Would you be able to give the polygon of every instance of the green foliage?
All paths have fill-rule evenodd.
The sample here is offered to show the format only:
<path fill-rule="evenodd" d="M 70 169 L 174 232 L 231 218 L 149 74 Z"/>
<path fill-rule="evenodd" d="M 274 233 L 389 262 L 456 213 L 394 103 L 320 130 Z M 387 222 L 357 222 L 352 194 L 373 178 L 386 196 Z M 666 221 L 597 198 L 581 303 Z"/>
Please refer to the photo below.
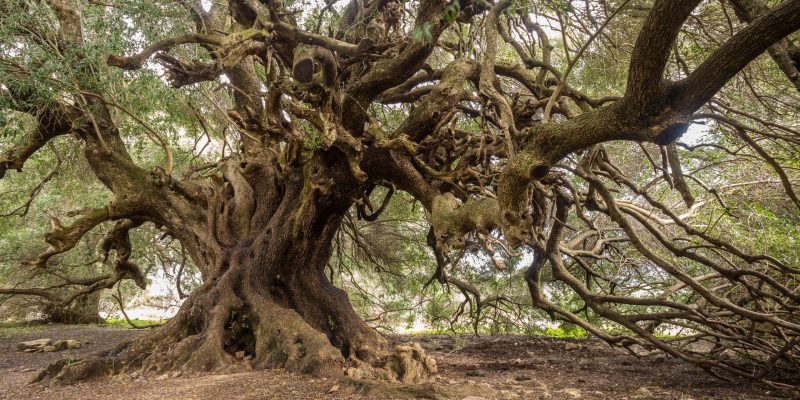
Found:
<path fill-rule="evenodd" d="M 413 41 L 424 44 L 430 44 L 433 38 L 433 25 L 430 21 L 426 21 L 420 26 L 415 27 L 410 33 L 410 37 Z"/>
<path fill-rule="evenodd" d="M 327 319 L 327 326 L 330 332 L 335 332 L 336 330 L 336 325 L 334 320 L 332 316 L 328 314 Z"/>
<path fill-rule="evenodd" d="M 460 1 L 456 0 L 451 3 L 446 9 L 443 18 L 447 23 L 454 23 L 457 18 L 461 10 L 461 6 Z"/>
<path fill-rule="evenodd" d="M 323 144 L 323 139 L 321 134 L 315 130 L 309 130 L 305 136 L 305 140 L 304 144 L 305 148 L 309 150 L 314 151 L 321 149 Z"/>

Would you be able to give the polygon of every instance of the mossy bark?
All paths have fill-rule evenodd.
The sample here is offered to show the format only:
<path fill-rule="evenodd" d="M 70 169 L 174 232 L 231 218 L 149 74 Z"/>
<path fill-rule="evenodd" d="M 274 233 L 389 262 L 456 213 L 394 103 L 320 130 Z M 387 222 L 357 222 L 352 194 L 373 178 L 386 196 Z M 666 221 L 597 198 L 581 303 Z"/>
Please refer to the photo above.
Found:
<path fill-rule="evenodd" d="M 342 375 L 347 369 L 352 376 L 418 380 L 435 370 L 435 363 L 421 352 L 406 352 L 405 363 L 393 362 L 385 339 L 362 320 L 353 309 L 345 292 L 332 284 L 323 272 L 331 252 L 332 240 L 360 185 L 352 176 L 345 157 L 325 153 L 303 165 L 289 166 L 279 175 L 272 161 L 255 156 L 228 160 L 219 166 L 225 179 L 205 188 L 205 218 L 186 203 L 185 196 L 167 192 L 148 208 L 160 212 L 154 216 L 184 244 L 201 271 L 204 283 L 188 297 L 177 314 L 166 324 L 114 349 L 68 365 L 52 366 L 36 379 L 70 382 L 102 373 L 131 373 L 161 374 L 170 371 L 201 372 L 264 368 L 279 368 L 320 375 Z"/>
<path fill-rule="evenodd" d="M 260 242 L 246 241 L 223 249 L 217 274 L 206 279 L 205 283 L 188 297 L 177 315 L 165 325 L 115 349 L 53 371 L 46 371 L 40 378 L 52 378 L 68 382 L 111 370 L 115 373 L 137 371 L 154 374 L 175 370 L 196 372 L 259 368 L 284 368 L 307 373 L 327 375 L 341 374 L 347 358 L 358 358 L 366 362 L 374 360 L 380 352 L 386 349 L 386 341 L 359 318 L 350 305 L 345 293 L 331 284 L 322 272 L 330 247 L 330 238 L 335 231 L 338 217 L 317 224 L 305 239 L 293 238 L 284 231 L 276 231 Z M 264 243 L 282 242 L 283 251 L 262 253 L 267 259 L 257 256 Z"/>

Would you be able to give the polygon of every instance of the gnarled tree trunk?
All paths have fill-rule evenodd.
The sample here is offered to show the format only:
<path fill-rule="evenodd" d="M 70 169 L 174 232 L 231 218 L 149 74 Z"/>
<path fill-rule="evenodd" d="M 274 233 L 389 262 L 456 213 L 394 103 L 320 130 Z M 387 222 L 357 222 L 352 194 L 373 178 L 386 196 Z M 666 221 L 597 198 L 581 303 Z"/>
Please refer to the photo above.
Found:
<path fill-rule="evenodd" d="M 203 188 L 207 200 L 206 219 L 197 218 L 201 209 L 187 205 L 185 195 L 177 196 L 164 185 L 165 195 L 151 207 L 171 233 L 183 242 L 201 270 L 204 283 L 187 298 L 177 315 L 165 325 L 113 350 L 70 365 L 53 365 L 36 379 L 53 379 L 68 382 L 111 370 L 115 373 L 136 371 L 157 374 L 172 370 L 196 372 L 249 368 L 280 368 L 321 375 L 342 375 L 343 371 L 353 376 L 419 382 L 435 371 L 435 364 L 418 346 L 398 347 L 397 355 L 388 353 L 386 340 L 363 322 L 351 306 L 345 292 L 331 284 L 323 270 L 330 256 L 332 239 L 352 202 L 351 198 L 360 185 L 351 176 L 346 157 L 330 152 L 318 155 L 316 160 L 303 166 L 288 166 L 279 178 L 275 165 L 257 157 L 235 156 L 219 164 L 225 179 Z"/>

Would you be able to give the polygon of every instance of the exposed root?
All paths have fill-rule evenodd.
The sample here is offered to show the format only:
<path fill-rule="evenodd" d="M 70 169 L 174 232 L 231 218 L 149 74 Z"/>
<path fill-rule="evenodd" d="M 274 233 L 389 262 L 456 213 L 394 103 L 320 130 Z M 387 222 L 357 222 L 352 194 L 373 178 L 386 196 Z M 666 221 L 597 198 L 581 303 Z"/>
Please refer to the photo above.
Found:
<path fill-rule="evenodd" d="M 199 321 L 189 306 L 167 324 L 109 351 L 102 352 L 79 360 L 63 360 L 51 365 L 32 381 L 60 384 L 69 384 L 96 376 L 134 373 L 138 376 L 153 377 L 172 371 L 193 374 L 212 372 L 237 372 L 260 368 L 279 368 L 322 376 L 340 377 L 345 363 L 342 353 L 329 342 L 325 334 L 312 328 L 295 311 L 264 301 L 253 311 L 236 302 L 225 302 L 217 305 Z M 199 304 L 203 299 L 194 298 Z"/>
<path fill-rule="evenodd" d="M 320 376 L 341 377 L 344 368 L 344 375 L 355 379 L 384 381 L 415 385 L 429 382 L 437 370 L 436 361 L 427 355 L 418 343 L 396 345 L 394 353 L 379 358 L 373 364 L 362 361 L 354 355 L 348 360 L 353 367 L 343 368 L 345 361 L 339 350 L 332 346 L 325 335 L 313 329 L 294 311 L 278 308 L 272 310 L 272 323 L 258 324 L 254 330 L 249 350 L 240 350 L 235 341 L 229 341 L 227 346 L 218 346 L 214 336 L 206 333 L 190 335 L 176 341 L 167 326 L 154 330 L 151 334 L 123 344 L 112 350 L 96 354 L 80 360 L 64 359 L 53 364 L 39 374 L 31 383 L 71 384 L 84 379 L 106 375 L 127 374 L 142 377 L 154 377 L 173 371 L 192 374 L 211 372 L 237 372 L 255 369 L 280 368 Z"/>
<path fill-rule="evenodd" d="M 394 354 L 384 355 L 385 339 L 365 326 L 337 325 L 337 342 L 326 335 L 325 327 L 316 328 L 294 310 L 278 304 L 254 290 L 239 290 L 240 275 L 230 270 L 218 280 L 196 290 L 186 301 L 178 314 L 166 324 L 115 348 L 80 360 L 64 360 L 50 366 L 33 381 L 66 384 L 101 375 L 132 374 L 141 377 L 155 377 L 171 372 L 179 371 L 183 374 L 218 373 L 232 373 L 256 369 L 283 368 L 287 370 L 327 377 L 341 377 L 344 372 L 351 377 L 416 384 L 428 381 L 436 371 L 435 359 L 426 356 L 420 344 L 404 344 L 396 346 Z"/>
<path fill-rule="evenodd" d="M 327 337 L 321 332 L 314 329 L 298 314 L 292 310 L 283 308 L 276 305 L 272 305 L 265 309 L 260 307 L 260 322 L 254 332 L 256 340 L 254 366 L 265 368 L 282 367 L 291 370 L 322 376 L 340 376 L 344 359 L 340 351 L 330 344 Z"/>
<path fill-rule="evenodd" d="M 30 383 L 46 382 L 62 384 L 70 384 L 90 377 L 97 376 L 109 370 L 111 366 L 107 362 L 104 358 L 97 356 L 92 356 L 82 360 L 62 359 L 50 365 L 36 376 Z"/>
<path fill-rule="evenodd" d="M 382 358 L 377 367 L 364 363 L 346 369 L 345 374 L 355 379 L 375 379 L 391 381 L 395 381 L 412 384 L 417 384 L 428 382 L 437 372 L 437 368 L 435 359 L 425 355 L 424 349 L 417 343 L 396 345 L 394 353 Z"/>
<path fill-rule="evenodd" d="M 278 368 L 324 376 L 341 376 L 344 360 L 338 350 L 329 344 L 321 333 L 309 336 L 307 331 L 292 330 L 292 323 L 276 322 L 272 327 L 257 330 L 257 335 L 262 339 L 255 342 L 255 357 L 245 351 L 236 350 L 231 354 L 218 344 L 213 335 L 201 334 L 188 336 L 179 341 L 163 342 L 156 345 L 148 338 L 133 340 L 110 352 L 100 353 L 78 360 L 65 359 L 50 365 L 35 378 L 31 383 L 71 384 L 84 379 L 105 375 L 129 373 L 144 377 L 154 377 L 172 371 L 194 374 L 210 372 L 238 372 L 259 368 Z M 150 351 L 140 352 L 134 349 L 144 349 L 150 347 Z M 245 353 L 243 357 L 237 357 L 241 352 Z M 151 342 L 148 347 L 144 342 Z"/>

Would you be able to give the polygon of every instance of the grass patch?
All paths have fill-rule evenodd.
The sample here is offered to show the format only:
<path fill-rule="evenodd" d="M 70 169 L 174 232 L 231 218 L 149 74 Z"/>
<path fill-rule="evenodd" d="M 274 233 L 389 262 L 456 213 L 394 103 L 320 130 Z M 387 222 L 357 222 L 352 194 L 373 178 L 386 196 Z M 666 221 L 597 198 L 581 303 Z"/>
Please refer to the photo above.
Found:
<path fill-rule="evenodd" d="M 0 322 L 0 338 L 6 339 L 13 336 L 48 330 L 52 328 L 53 324 L 51 324 L 33 321 L 14 321 L 10 322 Z"/>
<path fill-rule="evenodd" d="M 105 321 L 105 325 L 111 327 L 118 328 L 133 329 L 127 321 L 123 318 L 107 318 Z M 131 319 L 131 322 L 135 325 L 140 327 L 143 326 L 159 325 L 166 322 L 166 320 L 157 320 L 135 319 Z"/>
<path fill-rule="evenodd" d="M 580 339 L 589 337 L 588 332 L 581 328 L 573 325 L 563 325 L 555 328 L 551 327 L 542 329 L 536 328 L 526 330 L 525 334 L 532 336 L 540 336 L 556 338 L 567 338 Z"/>
<path fill-rule="evenodd" d="M 0 339 L 8 339 L 12 337 L 26 334 L 51 330 L 58 327 L 79 326 L 90 326 L 107 327 L 119 329 L 133 329 L 125 319 L 115 318 L 107 318 L 104 323 L 83 325 L 76 324 L 74 325 L 69 325 L 50 323 L 39 321 L 12 321 L 0 322 Z M 137 326 L 150 326 L 163 324 L 167 320 L 157 320 L 133 319 L 132 322 Z"/>

